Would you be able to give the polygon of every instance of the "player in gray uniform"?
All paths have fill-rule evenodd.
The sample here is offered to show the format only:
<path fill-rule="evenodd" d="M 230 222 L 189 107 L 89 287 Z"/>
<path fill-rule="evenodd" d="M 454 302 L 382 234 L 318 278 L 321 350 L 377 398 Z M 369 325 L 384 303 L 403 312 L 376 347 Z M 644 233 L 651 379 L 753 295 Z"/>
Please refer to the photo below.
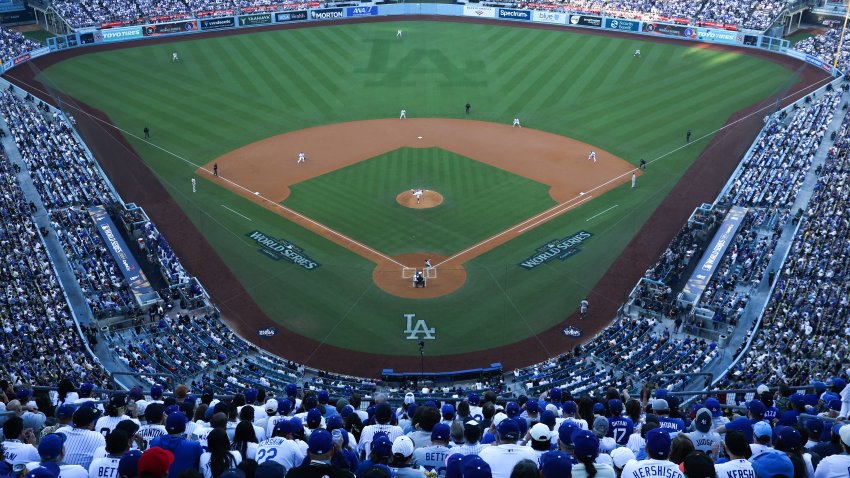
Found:
<path fill-rule="evenodd" d="M 694 430 L 685 434 L 693 442 L 695 449 L 701 451 L 714 458 L 712 450 L 721 443 L 721 438 L 719 434 L 712 430 L 712 416 L 710 411 L 706 408 L 702 408 L 697 411 L 695 419 L 693 423 Z"/>
<path fill-rule="evenodd" d="M 448 446 L 450 438 L 450 426 L 444 423 L 437 423 L 434 427 L 431 433 L 431 445 L 415 449 L 413 456 L 413 463 L 424 468 L 428 471 L 434 471 L 438 478 L 444 478 L 446 473 L 446 460 L 451 453 L 451 449 Z"/>

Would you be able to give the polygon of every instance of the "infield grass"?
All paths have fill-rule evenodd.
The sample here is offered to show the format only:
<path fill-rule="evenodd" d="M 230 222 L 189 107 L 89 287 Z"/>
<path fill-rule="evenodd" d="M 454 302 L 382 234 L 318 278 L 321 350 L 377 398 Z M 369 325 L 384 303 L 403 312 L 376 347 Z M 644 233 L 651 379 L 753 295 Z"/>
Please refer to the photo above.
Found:
<path fill-rule="evenodd" d="M 403 339 L 404 313 L 414 313 L 437 330 L 437 340 L 429 346 L 429 354 L 469 352 L 514 342 L 561 323 L 577 306 L 731 114 L 793 84 L 796 75 L 769 61 L 736 53 L 647 42 L 635 37 L 613 38 L 560 31 L 442 22 L 403 22 L 404 39 L 394 38 L 400 22 L 324 26 L 208 39 L 192 39 L 78 56 L 47 69 L 39 78 L 110 115 L 134 147 L 268 315 L 294 331 L 338 346 L 388 353 L 417 355 L 415 343 Z M 507 123 L 518 115 L 524 125 L 578 139 L 637 164 L 642 157 L 651 163 L 636 189 L 620 187 L 467 263 L 467 286 L 449 296 L 420 302 L 386 295 L 371 282 L 372 263 L 225 190 L 201 180 L 196 195 L 188 190 L 194 168 L 241 146 L 281 133 L 328 123 L 396 116 L 405 107 L 409 117 L 464 117 L 463 105 L 472 103 L 472 119 Z M 323 266 L 311 272 L 263 256 L 245 235 L 254 229 L 295 242 Z M 528 271 L 517 266 L 540 246 L 581 230 L 595 234 L 576 256 Z M 306 186 L 291 198 L 292 205 L 309 200 L 319 216 L 338 215 L 339 195 L 324 198 Z M 389 229 L 369 241 L 380 242 L 386 250 L 425 250 Z M 392 202 L 401 183 L 382 188 L 374 201 Z M 151 128 L 154 147 L 139 139 L 146 124 Z M 527 200 L 528 217 L 543 204 L 532 196 Z M 473 232 L 467 231 L 445 242 L 473 240 Z M 593 297 L 594 301 L 622 302 L 625 297 Z M 684 148 L 686 129 L 693 130 L 693 141 Z M 455 228 L 446 217 L 436 230 Z M 171 51 L 179 51 L 180 63 L 171 62 Z M 427 159 L 429 151 L 417 151 L 415 156 Z M 641 58 L 631 57 L 635 48 L 641 48 Z M 219 205 L 251 218 L 249 222 Z M 707 198 L 693 198 L 695 206 Z"/>

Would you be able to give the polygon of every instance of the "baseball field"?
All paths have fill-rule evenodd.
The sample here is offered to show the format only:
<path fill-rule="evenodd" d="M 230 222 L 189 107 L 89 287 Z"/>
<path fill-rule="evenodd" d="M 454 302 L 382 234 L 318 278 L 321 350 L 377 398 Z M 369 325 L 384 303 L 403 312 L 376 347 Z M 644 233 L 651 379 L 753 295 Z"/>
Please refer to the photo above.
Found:
<path fill-rule="evenodd" d="M 244 336 L 281 355 L 329 369 L 372 375 L 385 366 L 403 368 L 419 358 L 418 340 L 427 339 L 428 370 L 486 366 L 494 355 L 510 367 L 564 351 L 608 323 L 627 292 L 596 287 L 657 209 L 736 111 L 771 104 L 767 98 L 788 91 L 799 79 L 798 72 L 771 60 L 728 50 L 667 43 L 631 36 L 618 37 L 490 24 L 395 20 L 315 26 L 136 44 L 79 54 L 37 72 L 36 80 L 72 98 L 118 127 L 125 150 L 100 158 L 108 173 L 125 176 L 116 182 L 126 201 L 137 201 L 147 209 L 189 268 L 210 290 L 225 316 Z M 159 200 L 133 196 L 131 190 L 159 189 L 140 173 L 129 175 L 138 154 L 170 197 Z M 203 238 L 203 249 L 180 233 L 163 204 L 172 200 Z M 584 337 L 551 339 L 551 331 L 570 324 L 584 331 Z M 425 288 L 413 288 L 413 271 L 425 269 L 425 258 L 433 265 Z M 582 297 L 589 297 L 592 311 L 582 323 L 574 313 Z M 678 197 L 682 210 L 696 207 L 704 197 Z M 415 189 L 426 191 L 426 207 L 412 199 Z M 663 250 L 664 240 L 651 242 L 654 258 Z M 257 330 L 272 326 L 277 333 L 260 337 Z M 503 347 L 511 353 L 474 355 Z M 224 286 L 221 277 L 234 277 L 238 282 Z M 715 157 L 736 153 L 714 149 Z M 509 346 L 523 343 L 527 354 Z M 523 128 L 510 126 L 519 117 Z"/>

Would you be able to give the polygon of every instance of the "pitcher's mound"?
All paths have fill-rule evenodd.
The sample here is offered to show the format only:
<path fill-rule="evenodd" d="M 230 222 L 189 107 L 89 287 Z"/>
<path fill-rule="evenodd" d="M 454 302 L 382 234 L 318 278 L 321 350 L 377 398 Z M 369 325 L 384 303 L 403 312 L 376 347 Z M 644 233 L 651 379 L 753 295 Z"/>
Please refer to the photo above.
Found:
<path fill-rule="evenodd" d="M 396 200 L 399 204 L 405 207 L 419 209 L 431 208 L 440 205 L 443 201 L 443 197 L 439 192 L 428 190 L 421 190 L 422 192 L 421 196 L 417 202 L 416 190 L 411 190 L 409 191 L 405 191 L 397 195 Z"/>
<path fill-rule="evenodd" d="M 445 263 L 446 257 L 428 253 L 409 253 L 393 257 L 396 262 L 386 261 L 379 262 L 372 274 L 374 283 L 387 293 L 404 298 L 428 299 L 443 296 L 454 292 L 462 287 L 466 280 L 467 274 L 462 265 L 453 262 Z M 423 288 L 414 287 L 412 274 L 417 270 L 424 271 L 424 263 L 425 259 L 430 259 L 433 265 L 441 264 L 430 273 L 431 278 L 427 280 L 427 286 Z M 403 264 L 415 270 L 402 271 L 399 263 Z"/>

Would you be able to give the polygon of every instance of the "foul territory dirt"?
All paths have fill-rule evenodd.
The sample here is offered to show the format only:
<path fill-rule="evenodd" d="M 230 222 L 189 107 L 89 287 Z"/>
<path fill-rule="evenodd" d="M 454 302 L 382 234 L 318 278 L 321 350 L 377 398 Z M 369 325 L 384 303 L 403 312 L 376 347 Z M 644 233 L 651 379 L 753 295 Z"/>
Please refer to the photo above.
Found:
<path fill-rule="evenodd" d="M 378 377 L 385 366 L 400 371 L 419 371 L 423 365 L 426 372 L 468 369 L 500 362 L 506 370 L 538 362 L 573 349 L 608 325 L 638 279 L 657 259 L 697 205 L 714 199 L 761 128 L 764 110 L 778 103 L 785 106 L 823 85 L 827 75 L 822 71 L 801 61 L 769 51 L 698 43 L 659 36 L 637 36 L 604 30 L 574 29 L 577 34 L 609 36 L 693 47 L 698 46 L 762 57 L 794 72 L 801 78 L 782 91 L 754 105 L 742 105 L 742 110 L 731 116 L 727 124 L 731 126 L 719 132 L 595 286 L 589 296 L 593 307 L 581 323 L 583 335 L 575 339 L 562 335 L 563 324 L 505 346 L 469 353 L 426 357 L 423 364 L 418 356 L 383 355 L 377 345 L 372 353 L 333 346 L 296 334 L 274 322 L 266 316 L 212 247 L 104 113 L 57 92 L 47 93 L 47 88 L 35 78 L 39 71 L 64 60 L 81 54 L 136 47 L 136 42 L 115 43 L 61 51 L 24 63 L 5 73 L 6 79 L 44 101 L 70 111 L 77 119 L 77 129 L 125 201 L 141 205 L 167 238 L 188 271 L 199 278 L 222 313 L 225 321 L 243 337 L 271 352 L 311 367 L 356 375 Z M 418 15 L 412 16 L 358 18 L 344 21 L 303 23 L 252 28 L 250 32 L 321 27 L 343 23 L 430 21 L 509 25 L 501 20 Z M 144 40 L 144 45 L 162 44 L 242 34 L 242 30 L 220 30 L 186 37 L 163 37 Z M 511 28 L 563 30 L 559 25 L 511 22 Z M 278 334 L 273 337 L 258 337 L 257 330 L 267 326 L 278 326 Z M 577 314 L 565 317 L 565 323 L 578 325 Z M 398 260 L 410 260 L 418 265 L 422 255 Z M 294 166 L 295 158 L 289 155 L 288 159 Z"/>
<path fill-rule="evenodd" d="M 412 298 L 430 298 L 456 291 L 465 282 L 465 273 L 439 274 L 439 271 L 461 270 L 464 263 L 630 180 L 632 173 L 639 172 L 633 165 L 607 152 L 570 138 L 533 129 L 488 122 L 439 118 L 385 119 L 339 123 L 300 130 L 268 138 L 232 151 L 199 168 L 196 173 L 255 202 L 260 205 L 319 234 L 375 263 L 377 267 L 373 277 L 380 288 L 394 295 Z M 558 205 L 451 256 L 431 263 L 438 269 L 438 275 L 430 280 L 426 292 L 412 287 L 410 280 L 404 277 L 403 269 L 419 267 L 420 262 L 409 262 L 404 258 L 392 258 L 333 229 L 333 225 L 321 224 L 280 204 L 289 196 L 291 185 L 402 147 L 423 148 L 438 147 L 549 185 L 549 193 Z M 395 197 L 412 203 L 411 207 L 422 206 L 409 191 Z M 435 193 L 422 196 L 429 205 L 435 206 Z M 305 152 L 307 160 L 298 163 L 299 152 Z M 213 175 L 214 164 L 218 166 L 218 176 Z M 595 159 L 588 158 L 591 150 L 595 151 Z"/>

